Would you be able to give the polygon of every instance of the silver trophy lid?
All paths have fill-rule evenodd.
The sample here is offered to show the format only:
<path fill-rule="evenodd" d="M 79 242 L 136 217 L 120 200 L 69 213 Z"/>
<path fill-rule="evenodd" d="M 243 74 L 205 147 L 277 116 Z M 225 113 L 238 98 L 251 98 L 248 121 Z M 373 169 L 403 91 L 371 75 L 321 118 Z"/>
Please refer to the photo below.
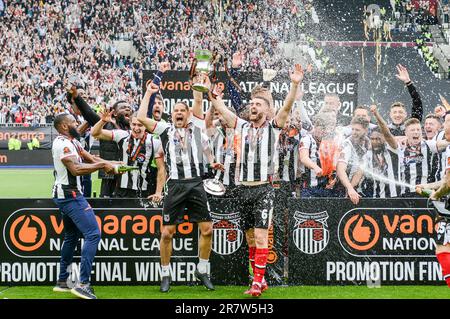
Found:
<path fill-rule="evenodd" d="M 210 194 L 217 196 L 222 196 L 224 195 L 226 190 L 224 185 L 217 179 L 213 178 L 215 179 L 207 179 L 203 181 L 205 191 Z"/>

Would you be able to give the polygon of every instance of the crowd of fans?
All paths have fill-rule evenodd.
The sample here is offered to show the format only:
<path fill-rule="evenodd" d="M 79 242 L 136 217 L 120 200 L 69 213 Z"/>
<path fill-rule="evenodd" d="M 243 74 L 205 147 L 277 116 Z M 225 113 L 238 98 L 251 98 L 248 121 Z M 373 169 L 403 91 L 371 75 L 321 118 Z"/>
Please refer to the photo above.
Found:
<path fill-rule="evenodd" d="M 261 3 L 255 0 L 221 1 L 203 1 L 199 0 L 179 1 L 136 1 L 92 0 L 88 1 L 66 0 L 61 1 L 51 0 L 32 1 L 28 0 L 0 0 L 0 115 L 0 123 L 21 123 L 34 124 L 51 122 L 54 114 L 66 109 L 64 80 L 76 75 L 84 86 L 91 105 L 106 106 L 114 100 L 126 100 L 136 109 L 140 102 L 142 69 L 155 69 L 161 60 L 171 61 L 171 70 L 189 70 L 195 48 L 207 48 L 220 53 L 225 57 L 229 57 L 237 50 L 245 50 L 244 70 L 253 71 L 284 63 L 276 49 L 278 41 L 288 41 L 294 37 L 294 28 L 310 11 L 312 1 L 272 0 Z M 121 56 L 113 41 L 118 39 L 130 39 L 139 53 L 138 57 Z"/>

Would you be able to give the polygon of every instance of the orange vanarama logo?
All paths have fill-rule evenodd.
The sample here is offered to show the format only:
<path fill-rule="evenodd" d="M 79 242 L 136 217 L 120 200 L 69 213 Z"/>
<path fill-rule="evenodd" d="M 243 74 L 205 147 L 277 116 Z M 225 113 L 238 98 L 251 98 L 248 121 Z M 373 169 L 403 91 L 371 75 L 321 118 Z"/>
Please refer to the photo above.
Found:
<path fill-rule="evenodd" d="M 348 245 L 354 249 L 359 250 L 367 250 L 373 247 L 377 242 L 380 236 L 380 232 L 378 224 L 371 216 L 365 215 L 356 215 L 349 219 L 345 225 L 344 230 L 344 236 L 346 241 Z"/>
<path fill-rule="evenodd" d="M 277 262 L 278 258 L 277 254 L 274 247 L 274 240 L 275 242 L 274 235 L 274 229 L 273 224 L 272 224 L 269 229 L 268 236 L 268 247 L 269 251 L 267 259 L 267 263 L 269 264 L 273 264 Z"/>
<path fill-rule="evenodd" d="M 10 230 L 10 238 L 14 246 L 20 250 L 29 252 L 36 250 L 41 247 L 45 240 L 47 235 L 47 231 L 45 225 L 42 220 L 34 215 L 22 215 L 15 220 L 12 224 Z"/>

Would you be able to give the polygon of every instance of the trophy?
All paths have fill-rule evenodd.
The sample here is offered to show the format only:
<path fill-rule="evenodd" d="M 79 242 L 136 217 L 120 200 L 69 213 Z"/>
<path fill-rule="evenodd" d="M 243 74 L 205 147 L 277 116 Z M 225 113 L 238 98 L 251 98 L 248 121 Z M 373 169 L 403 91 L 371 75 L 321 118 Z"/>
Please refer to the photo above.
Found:
<path fill-rule="evenodd" d="M 225 187 L 219 180 L 219 176 L 214 177 L 216 178 L 210 179 L 205 179 L 203 182 L 205 191 L 210 194 L 216 196 L 222 196 L 224 195 L 226 191 Z"/>
<path fill-rule="evenodd" d="M 212 66 L 212 53 L 208 50 L 196 50 L 195 55 L 196 63 L 195 61 L 192 67 L 191 74 L 192 77 L 198 70 L 200 74 L 208 75 L 211 70 Z M 198 82 L 192 84 L 192 88 L 197 91 L 204 93 L 209 91 L 209 86 L 204 83 L 203 78 L 200 78 Z"/>

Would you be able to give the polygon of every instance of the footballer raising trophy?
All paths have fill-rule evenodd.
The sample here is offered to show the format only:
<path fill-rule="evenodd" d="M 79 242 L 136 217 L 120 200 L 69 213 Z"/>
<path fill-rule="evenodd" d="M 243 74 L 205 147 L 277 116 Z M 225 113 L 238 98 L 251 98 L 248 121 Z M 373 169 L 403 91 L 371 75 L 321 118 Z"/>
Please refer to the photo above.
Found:
<path fill-rule="evenodd" d="M 212 68 L 212 53 L 208 50 L 195 50 L 195 59 L 192 65 L 191 70 L 191 79 L 197 73 L 208 75 Z M 198 81 L 192 84 L 192 88 L 197 91 L 204 93 L 209 92 L 210 86 L 204 82 L 205 76 L 201 76 L 197 77 Z"/>

